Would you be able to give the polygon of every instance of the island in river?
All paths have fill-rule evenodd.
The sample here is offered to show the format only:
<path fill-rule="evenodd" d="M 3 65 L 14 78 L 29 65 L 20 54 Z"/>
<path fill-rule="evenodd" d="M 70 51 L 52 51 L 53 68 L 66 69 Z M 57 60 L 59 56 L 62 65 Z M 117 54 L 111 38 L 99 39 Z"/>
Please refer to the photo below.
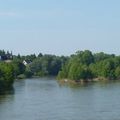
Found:
<path fill-rule="evenodd" d="M 106 54 L 102 52 L 94 54 L 90 51 L 88 50 L 84 50 L 86 51 L 79 51 L 69 57 L 68 61 L 63 65 L 61 70 L 60 70 L 58 74 L 58 78 L 59 80 L 63 80 L 68 82 L 73 81 L 77 83 L 86 82 L 96 81 L 105 80 L 113 80 L 120 79 L 120 56 L 116 56 L 113 54 Z"/>

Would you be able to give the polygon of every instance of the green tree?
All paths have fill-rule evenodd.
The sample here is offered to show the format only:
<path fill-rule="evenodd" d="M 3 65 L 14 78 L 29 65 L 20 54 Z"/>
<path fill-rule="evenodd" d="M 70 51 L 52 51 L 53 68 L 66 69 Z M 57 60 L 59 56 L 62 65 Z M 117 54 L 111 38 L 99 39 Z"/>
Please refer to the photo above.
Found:
<path fill-rule="evenodd" d="M 8 88 L 12 86 L 15 78 L 14 75 L 14 69 L 12 65 L 8 63 L 0 63 L 0 89 L 4 89 Z"/>
<path fill-rule="evenodd" d="M 120 79 L 120 66 L 118 66 L 115 70 L 115 75 L 117 79 Z"/>

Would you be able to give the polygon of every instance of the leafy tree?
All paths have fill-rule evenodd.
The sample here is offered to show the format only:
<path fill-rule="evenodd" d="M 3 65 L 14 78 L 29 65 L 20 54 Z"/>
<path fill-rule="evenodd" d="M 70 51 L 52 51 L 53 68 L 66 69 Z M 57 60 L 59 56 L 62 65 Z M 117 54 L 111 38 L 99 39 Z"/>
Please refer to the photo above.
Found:
<path fill-rule="evenodd" d="M 8 63 L 5 63 L 1 62 L 0 65 L 0 89 L 5 89 L 11 87 L 13 85 L 14 79 L 15 78 L 14 75 L 14 69 L 12 65 Z"/>
<path fill-rule="evenodd" d="M 88 50 L 84 50 L 86 51 L 77 51 L 76 54 L 71 55 L 69 59 L 65 65 L 63 65 L 62 70 L 59 72 L 58 77 L 59 79 L 63 78 L 62 79 L 66 78 L 74 80 L 87 79 L 97 78 L 101 78 L 114 79 L 119 79 L 119 73 L 120 75 L 119 71 L 120 63 L 120 56 L 116 56 L 113 54 L 109 55 L 109 54 L 102 53 L 104 52 L 94 54 L 94 55 Z"/>
<path fill-rule="evenodd" d="M 12 64 L 13 67 L 15 72 L 14 73 L 16 77 L 19 75 L 24 73 L 25 71 L 25 67 L 22 62 L 18 61 L 13 61 Z"/>
<path fill-rule="evenodd" d="M 120 66 L 116 68 L 115 71 L 115 75 L 117 79 L 120 79 Z"/>

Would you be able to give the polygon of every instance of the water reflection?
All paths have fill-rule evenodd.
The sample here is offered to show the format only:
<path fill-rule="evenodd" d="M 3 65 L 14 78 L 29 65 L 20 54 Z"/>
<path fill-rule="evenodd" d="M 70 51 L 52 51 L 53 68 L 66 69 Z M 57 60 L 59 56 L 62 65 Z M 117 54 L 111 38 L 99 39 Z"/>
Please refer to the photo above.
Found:
<path fill-rule="evenodd" d="M 4 95 L 8 95 L 16 93 L 15 92 L 15 91 L 14 87 L 10 87 L 12 88 L 8 88 L 5 90 L 0 90 L 0 96 Z"/>
<path fill-rule="evenodd" d="M 15 90 L 13 86 L 12 88 L 6 89 L 8 90 L 0 91 L 0 104 L 2 104 L 8 102 L 13 101 L 14 96 L 15 92 Z"/>
<path fill-rule="evenodd" d="M 58 84 L 55 79 L 49 78 L 43 78 L 39 79 L 37 78 L 35 79 L 19 80 L 15 82 L 14 89 L 15 87 L 15 92 L 9 92 L 3 95 L 0 95 L 0 120 L 116 120 L 120 118 L 120 101 L 119 103 L 120 97 L 120 92 L 119 90 L 120 86 L 120 82 L 118 81 L 101 82 L 93 83 L 89 83 L 80 85 L 66 85 L 68 84 L 60 85 Z"/>

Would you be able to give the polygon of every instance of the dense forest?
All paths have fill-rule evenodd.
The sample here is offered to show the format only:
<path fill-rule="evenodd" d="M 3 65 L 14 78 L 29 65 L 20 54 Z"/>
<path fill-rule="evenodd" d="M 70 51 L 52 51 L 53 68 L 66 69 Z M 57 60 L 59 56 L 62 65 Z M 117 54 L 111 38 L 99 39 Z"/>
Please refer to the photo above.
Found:
<path fill-rule="evenodd" d="M 78 51 L 70 56 L 57 56 L 48 54 L 44 54 L 40 53 L 37 55 L 33 54 L 24 56 L 19 55 L 21 54 L 15 55 L 13 55 L 12 52 L 1 50 L 0 51 L 0 90 L 2 89 L 11 87 L 13 84 L 15 79 L 19 79 L 28 78 L 35 76 L 40 76 L 38 77 L 45 76 L 56 76 L 60 80 L 66 80 L 64 79 L 75 81 L 79 81 L 83 80 L 85 81 L 97 79 L 102 80 L 107 79 L 111 80 L 120 79 L 120 56 L 116 56 L 113 54 L 107 54 L 102 52 L 93 54 L 92 52 L 88 50 L 82 51 Z"/>
<path fill-rule="evenodd" d="M 94 54 L 90 51 L 88 50 L 84 50 L 86 51 L 79 51 L 74 54 L 70 56 L 69 60 L 63 65 L 61 70 L 60 71 L 58 75 L 58 79 L 65 79 L 77 81 L 83 81 L 100 80 L 111 80 L 120 79 L 120 56 L 116 56 L 113 54 L 106 54 L 102 52 Z"/>

